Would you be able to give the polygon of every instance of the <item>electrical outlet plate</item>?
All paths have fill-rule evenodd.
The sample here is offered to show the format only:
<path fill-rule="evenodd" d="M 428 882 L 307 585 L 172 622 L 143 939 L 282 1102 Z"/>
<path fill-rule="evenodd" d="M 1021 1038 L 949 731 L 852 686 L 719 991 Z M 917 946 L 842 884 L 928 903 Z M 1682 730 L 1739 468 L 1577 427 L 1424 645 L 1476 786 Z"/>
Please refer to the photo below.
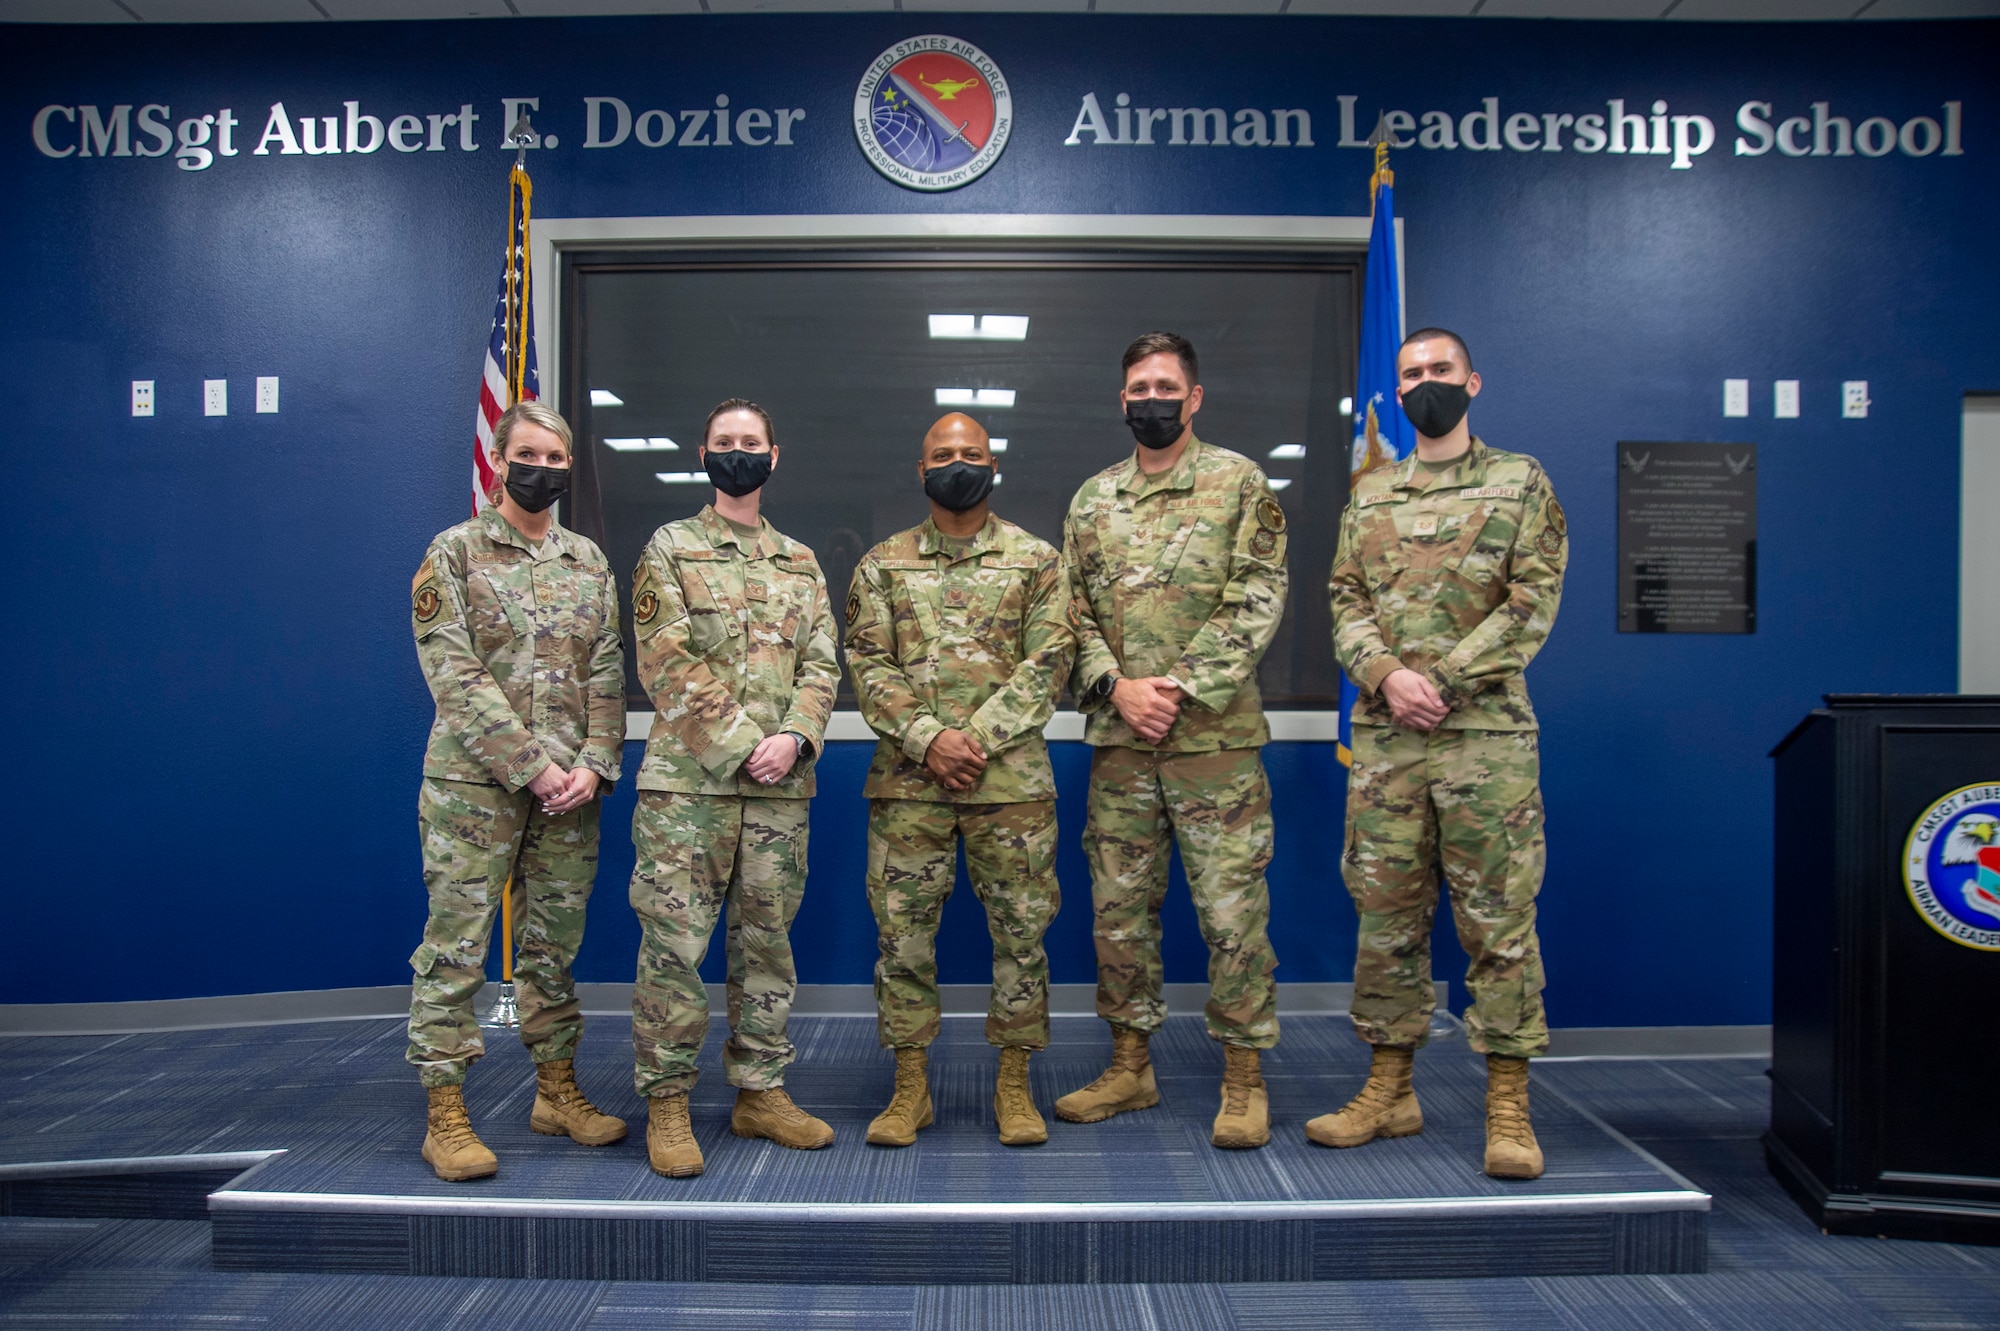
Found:
<path fill-rule="evenodd" d="M 1867 417 L 1870 404 L 1867 381 L 1844 381 L 1842 385 L 1842 416 L 1847 419 L 1861 419 Z"/>
<path fill-rule="evenodd" d="M 155 413 L 155 380 L 136 380 L 131 382 L 131 415 L 135 417 L 152 417 Z"/>
<path fill-rule="evenodd" d="M 1749 413 L 1749 379 L 1725 379 L 1724 406 L 1724 416 L 1729 417 L 1747 417 Z"/>
<path fill-rule="evenodd" d="M 1800 415 L 1800 380 L 1776 380 L 1774 386 L 1774 417 L 1781 419 L 1797 419 Z"/>
<path fill-rule="evenodd" d="M 279 380 L 277 376 L 259 376 L 256 380 L 256 412 L 260 414 L 276 414 L 279 410 Z"/>
<path fill-rule="evenodd" d="M 204 416 L 227 416 L 227 379 L 210 379 L 204 381 Z"/>

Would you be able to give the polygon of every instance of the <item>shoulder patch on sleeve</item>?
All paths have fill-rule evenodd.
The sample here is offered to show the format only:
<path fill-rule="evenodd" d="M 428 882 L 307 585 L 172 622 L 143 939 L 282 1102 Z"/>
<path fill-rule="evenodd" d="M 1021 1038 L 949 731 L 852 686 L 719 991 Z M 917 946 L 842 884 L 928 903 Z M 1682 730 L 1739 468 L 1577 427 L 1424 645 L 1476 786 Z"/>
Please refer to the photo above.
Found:
<path fill-rule="evenodd" d="M 668 621 L 654 570 L 649 562 L 642 560 L 635 574 L 632 601 L 633 620 L 636 636 L 643 638 L 666 625 Z"/>
<path fill-rule="evenodd" d="M 858 591 L 851 591 L 846 603 L 846 621 L 850 626 L 859 618 L 861 608 L 861 599 Z"/>
<path fill-rule="evenodd" d="M 425 637 L 444 620 L 446 605 L 435 556 L 427 555 L 413 579 L 411 597 L 413 629 L 419 638 Z"/>
<path fill-rule="evenodd" d="M 1547 502 L 1547 518 L 1549 527 L 1560 537 L 1566 535 L 1566 516 L 1558 501 L 1552 495 Z"/>
<path fill-rule="evenodd" d="M 1275 499 L 1266 496 L 1258 500 L 1255 509 L 1255 516 L 1261 528 L 1270 533 L 1281 533 L 1285 530 L 1286 520 L 1282 508 Z"/>

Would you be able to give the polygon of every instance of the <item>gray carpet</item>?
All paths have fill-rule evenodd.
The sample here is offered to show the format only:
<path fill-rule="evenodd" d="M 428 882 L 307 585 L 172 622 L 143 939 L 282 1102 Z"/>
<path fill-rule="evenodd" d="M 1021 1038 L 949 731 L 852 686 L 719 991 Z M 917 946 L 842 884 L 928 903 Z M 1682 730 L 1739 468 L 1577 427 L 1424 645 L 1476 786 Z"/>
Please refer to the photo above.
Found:
<path fill-rule="evenodd" d="M 1756 1138 L 1767 1120 L 1767 1089 L 1758 1060 L 1541 1064 L 1536 1077 L 1606 1119 L 1717 1197 L 1710 1221 L 1709 1272 L 1700 1275 L 1213 1285 L 1168 1282 L 1109 1286 L 867 1286 L 712 1283 L 672 1284 L 219 1272 L 211 1268 L 206 1221 L 0 1218 L 0 1326 L 32 1328 L 95 1325 L 174 1329 L 230 1325 L 313 1328 L 710 1328 L 744 1331 L 797 1327 L 964 1328 L 1095 1327 L 1158 1331 L 1276 1328 L 1640 1329 L 1927 1328 L 1933 1331 L 2000 1327 L 2000 1249 L 1821 1236 L 1765 1172 Z M 259 1132 L 247 1101 L 281 1093 L 276 1085 L 245 1094 L 238 1076 L 207 1088 L 154 1059 L 147 1036 L 123 1041 L 0 1040 L 0 1158 L 12 1161 L 283 1145 Z M 201 1032 L 200 1041 L 222 1051 L 268 1038 L 294 1066 L 334 1062 L 352 1083 L 406 1084 L 394 1035 L 363 1029 L 279 1028 L 268 1032 Z M 126 1062 L 125 1078 L 153 1087 L 145 1101 L 109 1090 L 69 1100 L 50 1088 L 77 1055 Z M 150 1098 L 165 1093 L 198 1115 L 166 1126 L 146 1112 Z M 482 1076 L 473 1098 L 486 1114 L 505 1092 Z M 291 1111 L 306 1116 L 317 1100 L 302 1075 Z M 611 1088 L 609 1069 L 586 1070 L 594 1091 Z M 1295 1022 L 1286 1043 L 1305 1044 Z M 498 1053 L 476 1075 L 498 1071 Z"/>

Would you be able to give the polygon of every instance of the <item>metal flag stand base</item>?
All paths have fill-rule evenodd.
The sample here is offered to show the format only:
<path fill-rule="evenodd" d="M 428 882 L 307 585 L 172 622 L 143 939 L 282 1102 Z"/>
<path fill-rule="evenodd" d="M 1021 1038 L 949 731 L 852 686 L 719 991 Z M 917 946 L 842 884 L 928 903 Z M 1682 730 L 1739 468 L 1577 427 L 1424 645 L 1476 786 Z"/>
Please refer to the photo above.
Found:
<path fill-rule="evenodd" d="M 495 1029 L 520 1028 L 520 1022 L 517 1006 L 513 969 L 512 878 L 510 874 L 503 888 L 501 917 L 502 953 L 502 978 L 495 1001 L 479 1024 L 482 1028 Z"/>
<path fill-rule="evenodd" d="M 484 1028 L 495 1029 L 518 1028 L 520 1024 L 516 1002 L 515 987 L 512 982 L 503 982 L 498 986 L 499 992 L 497 998 L 479 1024 Z"/>

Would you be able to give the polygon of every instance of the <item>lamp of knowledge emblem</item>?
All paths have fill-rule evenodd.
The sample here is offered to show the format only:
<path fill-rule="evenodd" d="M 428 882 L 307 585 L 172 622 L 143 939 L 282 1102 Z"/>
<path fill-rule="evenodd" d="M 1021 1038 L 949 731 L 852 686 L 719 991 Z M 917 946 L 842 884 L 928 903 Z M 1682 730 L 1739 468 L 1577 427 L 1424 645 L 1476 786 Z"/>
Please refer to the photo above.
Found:
<path fill-rule="evenodd" d="M 949 36 L 929 35 L 908 39 L 886 50 L 871 63 L 858 88 L 854 104 L 854 128 L 862 150 L 879 172 L 906 187 L 930 192 L 957 188 L 983 175 L 999 157 L 1011 132 L 1011 93 L 997 65 L 976 46 Z"/>
<path fill-rule="evenodd" d="M 1983 783 L 1957 789 L 1931 805 L 1913 826 L 1904 850 L 1903 871 L 1906 889 L 1913 904 L 1935 930 L 1962 945 L 1986 951 L 2000 951 L 2000 783 Z"/>

